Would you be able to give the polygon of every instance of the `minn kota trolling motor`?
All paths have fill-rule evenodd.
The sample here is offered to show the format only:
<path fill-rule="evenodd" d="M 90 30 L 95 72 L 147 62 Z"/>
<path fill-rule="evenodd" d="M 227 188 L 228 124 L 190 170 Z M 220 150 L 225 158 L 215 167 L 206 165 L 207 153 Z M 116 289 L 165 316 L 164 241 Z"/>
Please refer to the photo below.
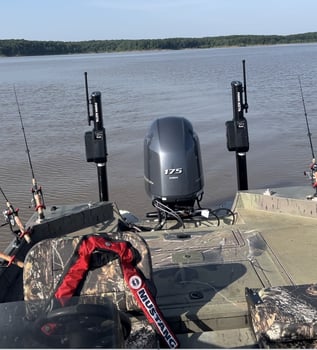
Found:
<path fill-rule="evenodd" d="M 101 93 L 98 91 L 92 93 L 89 100 L 87 76 L 87 72 L 85 72 L 85 83 L 87 106 L 88 120 L 88 124 L 91 125 L 91 120 L 94 124 L 93 130 L 85 133 L 85 138 L 86 156 L 87 162 L 95 162 L 97 167 L 98 176 L 99 194 L 99 201 L 109 201 L 108 188 L 107 173 L 106 168 L 107 156 L 106 137 L 105 130 L 103 126 L 103 120 L 101 98 Z"/>
<path fill-rule="evenodd" d="M 247 94 L 246 85 L 246 79 L 245 60 L 242 61 L 243 67 L 243 73 L 244 85 L 239 81 L 231 81 L 232 92 L 233 114 L 233 119 L 226 122 L 227 145 L 228 151 L 236 151 L 236 164 L 237 174 L 238 190 L 248 190 L 247 164 L 246 159 L 246 153 L 249 149 L 249 142 L 247 122 L 246 118 L 244 116 L 244 112 L 248 112 Z"/>

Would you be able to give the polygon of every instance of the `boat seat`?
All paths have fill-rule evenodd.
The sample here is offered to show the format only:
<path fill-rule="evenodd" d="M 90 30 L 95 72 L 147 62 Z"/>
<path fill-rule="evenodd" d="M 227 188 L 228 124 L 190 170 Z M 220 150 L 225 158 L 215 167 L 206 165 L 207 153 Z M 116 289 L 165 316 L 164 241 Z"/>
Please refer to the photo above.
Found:
<path fill-rule="evenodd" d="M 49 301 L 54 299 L 54 294 L 76 257 L 78 246 L 84 237 L 102 237 L 107 241 L 126 241 L 130 243 L 133 249 L 135 258 L 135 265 L 143 275 L 146 283 L 155 298 L 156 292 L 152 277 L 152 270 L 151 257 L 148 246 L 142 237 L 133 232 L 123 232 L 110 234 L 95 234 L 80 236 L 56 238 L 43 240 L 32 247 L 25 257 L 23 275 L 23 290 L 26 303 L 26 315 L 29 320 L 36 319 L 47 309 Z M 106 252 L 102 250 L 95 250 L 91 256 L 88 271 L 76 291 L 80 303 L 104 303 L 108 296 L 121 312 L 137 314 L 142 323 L 137 325 L 138 331 L 148 334 L 146 342 L 143 346 L 151 348 L 151 342 L 156 341 L 156 334 L 145 318 L 139 315 L 140 308 L 124 280 L 119 256 L 113 252 Z M 131 332 L 133 335 L 133 326 Z"/>
<path fill-rule="evenodd" d="M 273 287 L 258 289 L 252 289 L 246 288 L 246 297 L 248 305 L 251 325 L 260 347 L 265 348 L 317 348 L 317 285 L 312 284 L 308 285 Z"/>

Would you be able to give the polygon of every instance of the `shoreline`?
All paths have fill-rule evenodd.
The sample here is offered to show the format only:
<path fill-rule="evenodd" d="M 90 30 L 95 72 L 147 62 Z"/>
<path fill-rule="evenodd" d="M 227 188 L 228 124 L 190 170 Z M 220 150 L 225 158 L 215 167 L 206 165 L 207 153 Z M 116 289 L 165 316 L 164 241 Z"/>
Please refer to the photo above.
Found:
<path fill-rule="evenodd" d="M 246 34 L 236 35 L 217 36 L 213 37 L 209 36 L 196 38 L 185 37 L 156 39 L 123 39 L 72 41 L 55 41 L 16 39 L 0 39 L 0 57 L 48 56 L 57 55 L 72 55 L 76 54 L 109 53 L 140 52 L 157 51 L 176 51 L 180 50 L 224 48 L 247 47 L 306 44 L 317 44 L 317 32 L 309 32 L 289 35 L 250 35 Z"/>

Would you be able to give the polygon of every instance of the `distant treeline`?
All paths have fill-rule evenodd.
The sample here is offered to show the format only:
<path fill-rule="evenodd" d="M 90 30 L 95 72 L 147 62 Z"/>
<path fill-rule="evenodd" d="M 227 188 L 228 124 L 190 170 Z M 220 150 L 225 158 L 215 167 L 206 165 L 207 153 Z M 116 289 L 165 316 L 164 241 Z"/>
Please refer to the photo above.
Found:
<path fill-rule="evenodd" d="M 0 56 L 22 56 L 72 54 L 89 53 L 115 52 L 126 51 L 151 50 L 176 50 L 194 48 L 211 48 L 222 47 L 262 45 L 290 44 L 297 43 L 308 43 L 317 42 L 317 31 L 308 33 L 289 35 L 238 35 L 211 37 L 195 38 L 177 38 L 157 39 L 123 40 L 94 40 L 74 42 L 54 41 L 32 41 L 21 39 L 17 39 L 0 40 Z"/>

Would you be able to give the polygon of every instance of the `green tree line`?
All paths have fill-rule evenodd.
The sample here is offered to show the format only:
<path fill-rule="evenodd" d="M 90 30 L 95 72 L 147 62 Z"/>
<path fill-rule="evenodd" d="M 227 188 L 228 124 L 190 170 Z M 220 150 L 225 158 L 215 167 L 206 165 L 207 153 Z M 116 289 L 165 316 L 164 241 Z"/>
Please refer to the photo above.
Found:
<path fill-rule="evenodd" d="M 308 33 L 289 35 L 238 35 L 195 38 L 175 38 L 157 39 L 121 40 L 94 40 L 73 42 L 57 41 L 33 41 L 21 39 L 12 39 L 0 40 L 0 56 L 25 56 L 46 55 L 69 54 L 93 53 L 129 51 L 148 50 L 176 50 L 192 48 L 211 48 L 222 47 L 262 45 L 290 44 L 295 43 L 310 43 L 317 42 L 317 31 Z"/>

